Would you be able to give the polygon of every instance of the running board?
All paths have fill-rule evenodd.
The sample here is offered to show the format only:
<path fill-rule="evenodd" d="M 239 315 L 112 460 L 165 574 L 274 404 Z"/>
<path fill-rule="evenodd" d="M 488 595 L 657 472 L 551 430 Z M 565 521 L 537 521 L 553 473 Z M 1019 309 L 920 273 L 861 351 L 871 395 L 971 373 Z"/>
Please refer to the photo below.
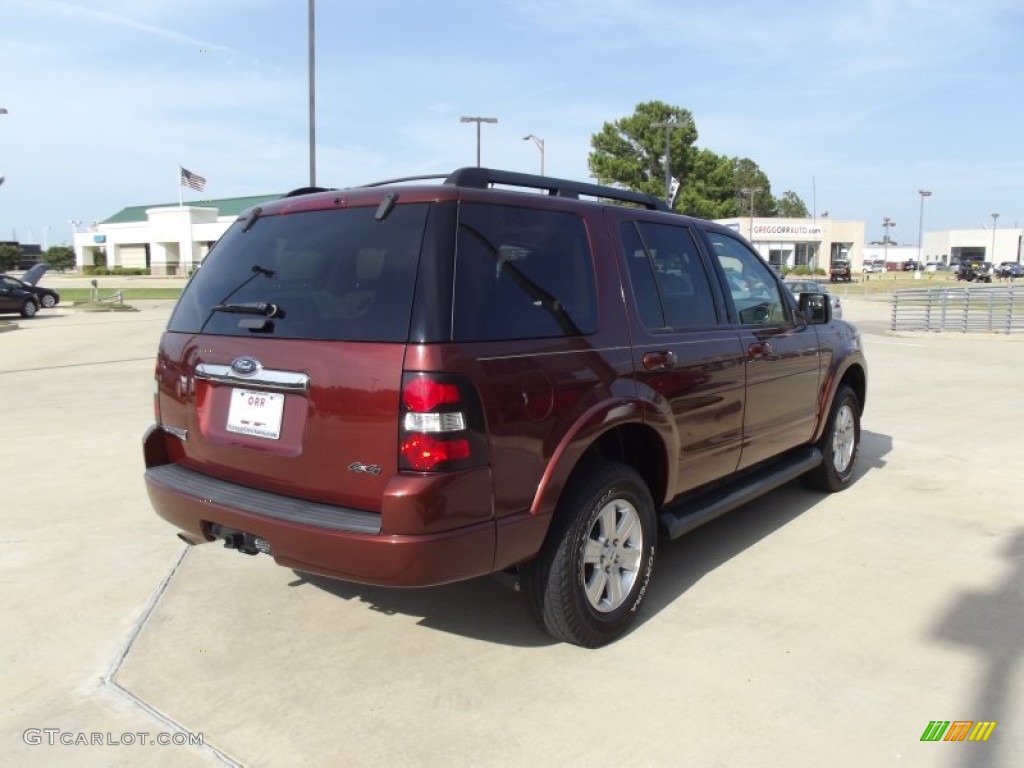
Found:
<path fill-rule="evenodd" d="M 818 448 L 812 446 L 800 450 L 753 472 L 734 483 L 691 497 L 685 497 L 674 502 L 660 513 L 661 526 L 670 538 L 674 539 L 730 511 L 747 503 L 819 466 L 822 460 L 822 455 Z"/>

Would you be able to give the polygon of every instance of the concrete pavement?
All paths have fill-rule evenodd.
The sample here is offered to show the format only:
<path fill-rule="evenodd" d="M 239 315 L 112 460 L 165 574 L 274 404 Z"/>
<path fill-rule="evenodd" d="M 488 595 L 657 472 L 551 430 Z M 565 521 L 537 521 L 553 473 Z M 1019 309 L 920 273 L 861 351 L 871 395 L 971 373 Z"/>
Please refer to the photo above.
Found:
<path fill-rule="evenodd" d="M 824 497 L 793 484 L 661 548 L 643 620 L 633 632 L 610 647 L 592 652 L 554 643 L 535 627 L 509 579 L 495 578 L 419 591 L 389 591 L 314 578 L 210 545 L 187 550 L 149 507 L 141 478 L 140 435 L 151 420 L 152 358 L 171 304 L 139 301 L 140 313 L 95 316 L 52 310 L 0 337 L 0 417 L 6 438 L 0 448 L 8 478 L 3 508 L 0 607 L 3 617 L 0 765 L 73 765 L 429 766 L 532 765 L 713 766 L 1015 766 L 1024 764 L 1024 526 L 1017 500 L 1024 466 L 1019 446 L 1019 412 L 1000 405 L 1018 401 L 1023 338 L 887 333 L 885 303 L 845 297 L 845 316 L 863 326 L 870 370 L 859 479 L 846 493 Z M 202 734 L 205 746 L 95 745 L 30 744 L 25 730 L 48 728 L 67 734 L 150 734 Z M 920 742 L 923 731 L 933 719 L 998 721 L 987 743 Z"/>

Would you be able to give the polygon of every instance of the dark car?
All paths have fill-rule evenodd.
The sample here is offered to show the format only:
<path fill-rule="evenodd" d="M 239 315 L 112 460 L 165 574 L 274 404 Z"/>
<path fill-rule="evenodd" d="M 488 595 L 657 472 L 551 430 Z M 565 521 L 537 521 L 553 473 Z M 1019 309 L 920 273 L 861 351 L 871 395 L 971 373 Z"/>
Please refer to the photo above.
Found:
<path fill-rule="evenodd" d="M 845 282 L 850 282 L 852 278 L 852 272 L 849 260 L 836 260 L 831 263 L 830 268 L 830 282 L 837 282 L 841 281 Z"/>
<path fill-rule="evenodd" d="M 1024 275 L 1024 269 L 1021 264 L 1014 262 L 1002 262 L 995 270 L 996 277 L 1003 279 L 1015 279 Z"/>
<path fill-rule="evenodd" d="M 156 353 L 155 423 L 144 436 L 145 482 L 153 506 L 191 544 L 218 540 L 244 554 L 268 553 L 282 566 L 355 582 L 395 587 L 437 585 L 513 569 L 535 619 L 555 638 L 590 647 L 610 642 L 629 628 L 648 592 L 660 531 L 672 539 L 795 478 L 828 493 L 848 487 L 855 477 L 867 368 L 856 328 L 832 317 L 831 305 L 820 291 L 795 298 L 750 244 L 730 228 L 673 213 L 656 197 L 609 187 L 483 168 L 465 168 L 432 182 L 420 178 L 338 190 L 304 190 L 245 211 L 215 245 L 180 297 Z"/>
<path fill-rule="evenodd" d="M 51 308 L 57 305 L 61 299 L 58 292 L 52 289 L 41 287 L 36 284 L 43 274 L 48 270 L 48 265 L 38 263 L 25 272 L 20 279 L 9 275 L 1 275 L 6 282 L 16 284 L 23 290 L 27 291 L 35 296 L 37 305 L 46 308 Z"/>
<path fill-rule="evenodd" d="M 0 313 L 9 313 L 16 312 L 27 318 L 35 316 L 39 308 L 39 298 L 20 281 L 7 275 L 0 275 Z"/>
<path fill-rule="evenodd" d="M 810 294 L 821 293 L 827 294 L 832 305 L 833 317 L 841 319 L 843 315 L 841 300 L 837 295 L 830 292 L 827 286 L 812 280 L 786 280 L 784 283 L 797 299 L 799 299 L 800 294 L 806 293 Z"/>

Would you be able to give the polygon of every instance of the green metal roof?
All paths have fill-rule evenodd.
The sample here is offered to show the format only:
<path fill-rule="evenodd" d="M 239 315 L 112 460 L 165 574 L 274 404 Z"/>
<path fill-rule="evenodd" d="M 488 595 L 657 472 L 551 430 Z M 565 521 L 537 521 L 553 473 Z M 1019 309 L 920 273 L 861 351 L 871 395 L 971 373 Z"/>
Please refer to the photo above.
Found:
<path fill-rule="evenodd" d="M 271 194 L 210 200 L 184 201 L 184 205 L 195 207 L 218 209 L 218 216 L 236 216 L 251 206 L 281 198 L 283 194 Z M 179 203 L 174 202 L 127 207 L 100 223 L 107 224 L 147 221 L 146 210 L 151 208 L 166 207 L 175 207 Z"/>

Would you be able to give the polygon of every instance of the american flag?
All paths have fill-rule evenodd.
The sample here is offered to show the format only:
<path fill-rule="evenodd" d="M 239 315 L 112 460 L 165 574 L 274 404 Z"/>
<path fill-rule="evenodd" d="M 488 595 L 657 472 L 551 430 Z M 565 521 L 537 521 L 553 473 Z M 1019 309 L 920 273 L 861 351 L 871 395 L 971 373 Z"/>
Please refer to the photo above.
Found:
<path fill-rule="evenodd" d="M 182 167 L 181 166 L 180 184 L 201 192 L 205 189 L 206 179 L 198 174 L 193 173 Z"/>

